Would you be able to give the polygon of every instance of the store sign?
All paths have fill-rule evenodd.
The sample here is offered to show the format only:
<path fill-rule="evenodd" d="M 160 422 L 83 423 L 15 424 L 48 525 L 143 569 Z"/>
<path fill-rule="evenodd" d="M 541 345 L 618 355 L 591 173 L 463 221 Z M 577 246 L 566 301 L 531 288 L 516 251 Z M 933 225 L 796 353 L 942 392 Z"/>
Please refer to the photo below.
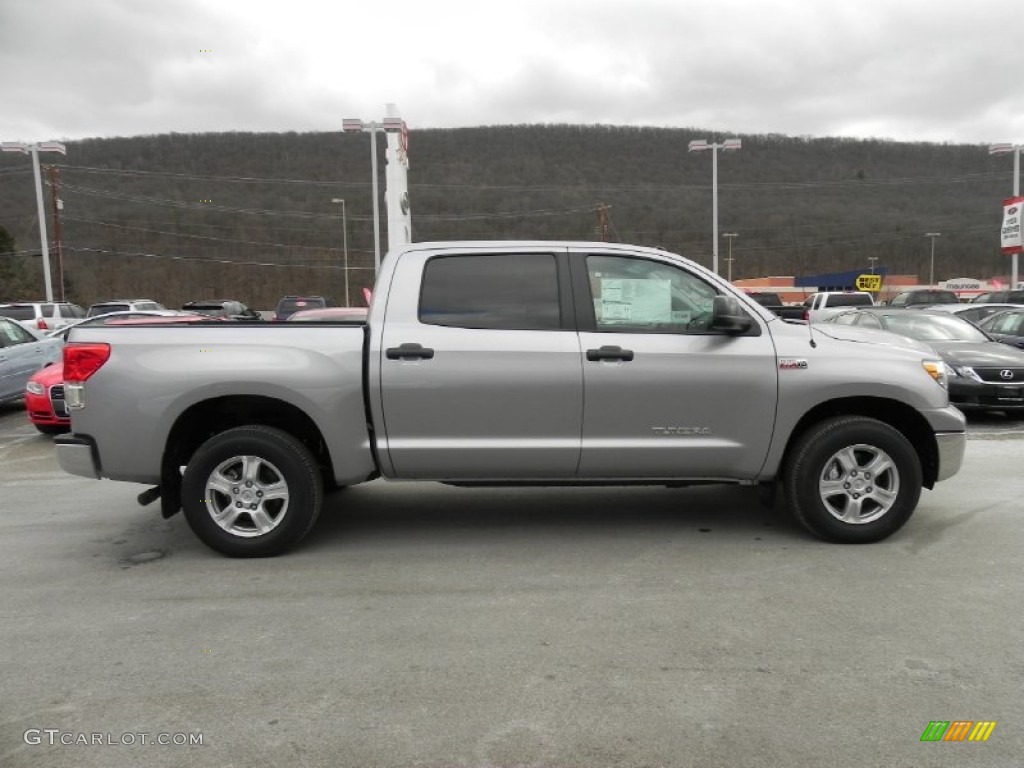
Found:
<path fill-rule="evenodd" d="M 1004 200 L 1003 207 L 1003 219 L 1001 231 L 1001 246 L 1003 254 L 1010 254 L 1024 252 L 1024 242 L 1022 238 L 1021 221 L 1024 208 L 1024 197 L 1012 197 Z"/>

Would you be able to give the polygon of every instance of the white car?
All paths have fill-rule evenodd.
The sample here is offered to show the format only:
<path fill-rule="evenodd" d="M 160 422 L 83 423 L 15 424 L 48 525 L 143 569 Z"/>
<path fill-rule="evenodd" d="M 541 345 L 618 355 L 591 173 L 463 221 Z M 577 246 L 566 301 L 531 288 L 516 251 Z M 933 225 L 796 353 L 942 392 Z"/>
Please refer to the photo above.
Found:
<path fill-rule="evenodd" d="M 24 396 L 24 390 L 29 378 L 37 371 L 46 366 L 61 361 L 63 344 L 61 340 L 48 338 L 26 325 L 5 317 L 0 317 L 0 403 L 18 400 Z"/>
<path fill-rule="evenodd" d="M 85 311 L 78 305 L 66 302 L 16 302 L 14 303 L 0 304 L 0 317 L 8 317 L 18 321 L 28 327 L 42 331 L 51 331 L 60 328 L 86 316 Z"/>

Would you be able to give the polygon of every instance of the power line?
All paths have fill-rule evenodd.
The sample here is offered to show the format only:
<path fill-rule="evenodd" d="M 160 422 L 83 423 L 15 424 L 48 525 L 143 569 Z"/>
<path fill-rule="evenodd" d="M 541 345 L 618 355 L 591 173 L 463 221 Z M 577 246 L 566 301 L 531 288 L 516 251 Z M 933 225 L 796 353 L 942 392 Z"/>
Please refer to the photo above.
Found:
<path fill-rule="evenodd" d="M 342 270 L 342 266 L 336 265 L 298 264 L 220 259 L 205 257 L 196 257 L 138 252 L 130 252 L 101 248 L 79 247 L 65 246 L 65 249 L 77 252 L 156 259 L 164 259 L 187 262 L 214 263 L 232 265 L 252 266 L 282 268 L 296 268 Z M 367 267 L 349 266 L 349 270 L 367 270 L 372 271 L 376 268 L 372 265 Z"/>

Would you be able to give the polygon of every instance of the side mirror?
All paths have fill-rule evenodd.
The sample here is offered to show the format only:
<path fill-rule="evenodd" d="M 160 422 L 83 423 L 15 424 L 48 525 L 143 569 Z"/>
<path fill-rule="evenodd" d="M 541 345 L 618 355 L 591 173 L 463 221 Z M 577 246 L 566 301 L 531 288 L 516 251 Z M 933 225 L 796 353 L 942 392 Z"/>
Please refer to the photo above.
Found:
<path fill-rule="evenodd" d="M 710 326 L 711 330 L 716 330 L 731 334 L 739 334 L 748 331 L 753 324 L 753 320 L 743 309 L 739 301 L 733 297 L 727 296 L 715 296 L 713 300 L 712 315 Z"/>

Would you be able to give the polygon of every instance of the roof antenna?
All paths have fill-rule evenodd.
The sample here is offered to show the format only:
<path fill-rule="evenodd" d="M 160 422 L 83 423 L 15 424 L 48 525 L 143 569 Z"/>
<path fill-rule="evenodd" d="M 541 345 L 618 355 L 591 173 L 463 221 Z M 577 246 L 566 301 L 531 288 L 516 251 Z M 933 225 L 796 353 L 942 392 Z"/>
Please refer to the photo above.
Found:
<path fill-rule="evenodd" d="M 817 344 L 813 336 L 813 331 L 811 317 L 810 312 L 812 311 L 808 308 L 807 315 L 807 321 L 809 336 L 809 343 L 812 348 L 816 348 Z"/>

